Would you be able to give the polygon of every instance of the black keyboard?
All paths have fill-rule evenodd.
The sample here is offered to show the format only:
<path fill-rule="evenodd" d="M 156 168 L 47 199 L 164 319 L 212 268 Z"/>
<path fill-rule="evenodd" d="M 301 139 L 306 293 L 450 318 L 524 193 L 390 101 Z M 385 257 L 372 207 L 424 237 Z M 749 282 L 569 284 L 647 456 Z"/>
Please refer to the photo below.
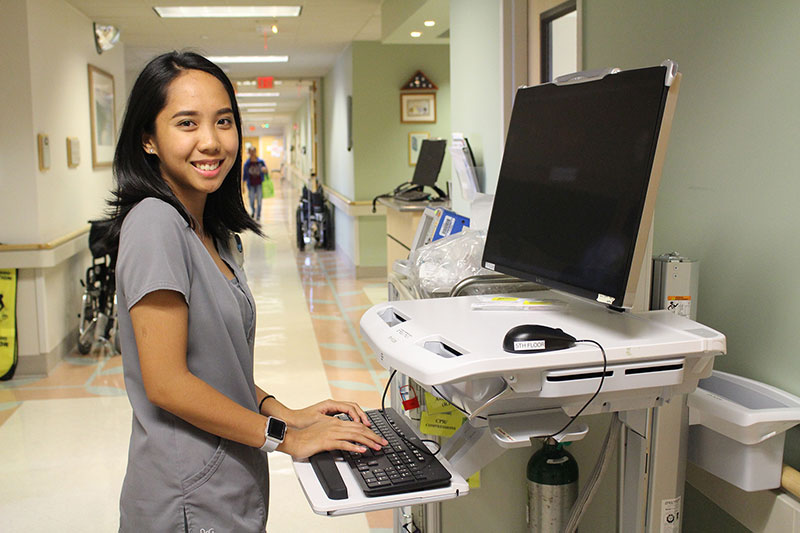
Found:
<path fill-rule="evenodd" d="M 409 202 L 429 200 L 430 195 L 422 190 L 411 189 L 409 190 L 403 191 L 395 195 L 395 199 L 405 201 L 411 201 Z"/>
<path fill-rule="evenodd" d="M 372 410 L 366 412 L 372 423 L 371 429 L 377 434 L 382 436 L 390 443 L 378 451 L 368 448 L 365 453 L 341 452 L 354 474 L 366 496 L 370 497 L 417 491 L 450 485 L 451 473 L 430 453 L 422 450 L 429 450 L 404 421 L 404 417 L 391 408 L 386 408 L 384 417 L 380 410 Z M 406 442 L 403 437 L 412 444 Z"/>

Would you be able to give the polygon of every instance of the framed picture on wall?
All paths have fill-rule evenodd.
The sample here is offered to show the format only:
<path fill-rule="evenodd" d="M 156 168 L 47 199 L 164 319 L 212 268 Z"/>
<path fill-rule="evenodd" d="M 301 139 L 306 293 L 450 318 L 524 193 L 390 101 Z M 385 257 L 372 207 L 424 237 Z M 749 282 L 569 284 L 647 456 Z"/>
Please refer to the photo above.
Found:
<path fill-rule="evenodd" d="M 408 135 L 408 145 L 409 165 L 412 166 L 416 165 L 421 146 L 422 140 L 429 139 L 430 136 L 428 132 L 410 132 Z"/>
<path fill-rule="evenodd" d="M 90 107 L 92 162 L 92 168 L 110 167 L 113 161 L 116 137 L 114 79 L 112 75 L 90 64 L 88 68 Z"/>
<path fill-rule="evenodd" d="M 436 93 L 401 93 L 401 123 L 436 123 Z"/>

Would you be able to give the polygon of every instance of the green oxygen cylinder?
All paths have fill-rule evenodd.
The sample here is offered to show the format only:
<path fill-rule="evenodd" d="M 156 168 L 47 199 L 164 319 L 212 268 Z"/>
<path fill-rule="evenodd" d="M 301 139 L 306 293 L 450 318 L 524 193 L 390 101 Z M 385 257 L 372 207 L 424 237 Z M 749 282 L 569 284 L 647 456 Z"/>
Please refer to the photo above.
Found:
<path fill-rule="evenodd" d="M 528 503 L 528 514 L 527 518 L 528 532 L 545 533 L 561 533 L 569 519 L 571 509 L 578 497 L 578 464 L 571 454 L 565 450 L 563 445 L 549 438 L 539 450 L 532 455 L 527 465 Z"/>

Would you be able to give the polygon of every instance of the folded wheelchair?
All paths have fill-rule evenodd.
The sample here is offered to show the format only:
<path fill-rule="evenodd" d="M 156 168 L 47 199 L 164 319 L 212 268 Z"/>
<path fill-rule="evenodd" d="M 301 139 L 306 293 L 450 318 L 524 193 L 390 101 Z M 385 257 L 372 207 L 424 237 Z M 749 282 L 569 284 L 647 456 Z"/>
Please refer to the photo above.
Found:
<path fill-rule="evenodd" d="M 311 191 L 308 187 L 304 185 L 299 204 L 296 210 L 296 233 L 298 250 L 303 251 L 307 243 L 316 242 L 315 247 L 327 250 L 333 250 L 335 246 L 334 239 L 334 226 L 332 209 L 322 190 L 318 188 L 316 192 Z"/>
<path fill-rule="evenodd" d="M 90 221 L 89 246 L 92 256 L 92 264 L 86 270 L 85 280 L 79 280 L 84 288 L 82 299 L 77 345 L 79 353 L 86 356 L 97 343 L 110 349 L 112 354 L 121 352 L 116 326 L 117 322 L 115 280 L 115 266 L 116 258 L 106 240 L 106 232 L 109 222 L 101 219 L 101 221 Z"/>

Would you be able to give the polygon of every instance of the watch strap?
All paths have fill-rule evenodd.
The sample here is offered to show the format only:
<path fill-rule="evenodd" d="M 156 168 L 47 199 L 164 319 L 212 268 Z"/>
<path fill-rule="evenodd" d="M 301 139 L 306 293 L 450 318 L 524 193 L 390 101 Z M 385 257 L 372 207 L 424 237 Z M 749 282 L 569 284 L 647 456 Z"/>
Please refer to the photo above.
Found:
<path fill-rule="evenodd" d="M 268 417 L 266 426 L 265 427 L 265 440 L 264 444 L 260 448 L 261 450 L 268 453 L 276 450 L 276 449 L 283 441 L 283 439 L 277 439 L 269 435 L 269 430 L 270 424 L 273 419 L 274 418 L 279 421 L 285 425 L 283 421 L 274 417 Z"/>

